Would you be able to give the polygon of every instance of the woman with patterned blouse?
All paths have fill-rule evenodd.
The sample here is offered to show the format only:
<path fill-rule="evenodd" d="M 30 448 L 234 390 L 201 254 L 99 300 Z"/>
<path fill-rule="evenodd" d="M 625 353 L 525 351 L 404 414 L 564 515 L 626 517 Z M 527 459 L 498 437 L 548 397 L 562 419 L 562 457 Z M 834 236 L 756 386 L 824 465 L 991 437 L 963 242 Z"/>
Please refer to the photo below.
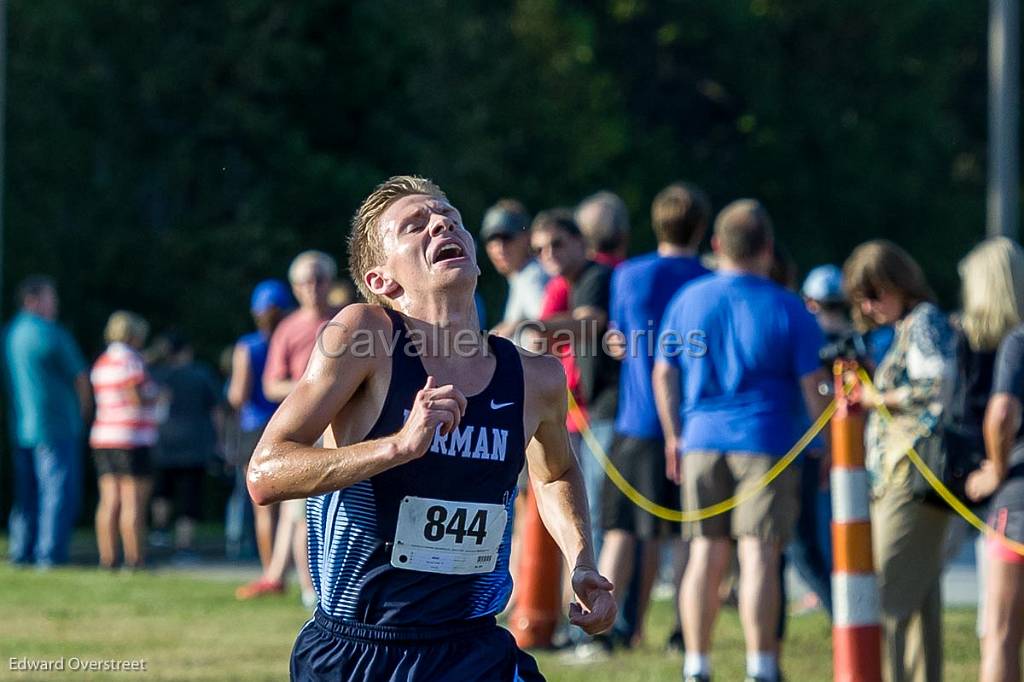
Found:
<path fill-rule="evenodd" d="M 913 465 L 906 456 L 907 450 L 932 430 L 941 415 L 943 390 L 948 390 L 955 364 L 953 333 L 946 316 L 934 305 L 934 296 L 919 265 L 903 249 L 884 239 L 859 245 L 844 264 L 844 282 L 856 325 L 865 331 L 880 325 L 893 324 L 896 330 L 893 343 L 877 369 L 874 380 L 878 392 L 865 391 L 863 403 L 869 412 L 865 437 L 867 468 L 872 481 L 872 531 L 881 605 L 886 676 L 890 682 L 918 681 L 939 682 L 942 678 L 941 594 L 940 587 L 943 540 L 949 516 L 943 509 L 917 499 L 911 491 Z M 883 403 L 892 414 L 892 421 L 885 421 L 875 408 Z"/>

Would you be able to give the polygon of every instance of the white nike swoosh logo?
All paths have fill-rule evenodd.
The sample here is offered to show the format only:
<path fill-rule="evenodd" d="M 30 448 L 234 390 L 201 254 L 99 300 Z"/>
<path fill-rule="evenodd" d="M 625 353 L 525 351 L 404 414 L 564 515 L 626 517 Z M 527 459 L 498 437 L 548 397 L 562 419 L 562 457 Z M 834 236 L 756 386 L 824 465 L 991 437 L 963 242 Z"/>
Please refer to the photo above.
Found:
<path fill-rule="evenodd" d="M 495 410 L 510 406 L 514 404 L 514 402 L 501 403 L 497 403 L 492 399 L 490 403 L 491 410 Z"/>

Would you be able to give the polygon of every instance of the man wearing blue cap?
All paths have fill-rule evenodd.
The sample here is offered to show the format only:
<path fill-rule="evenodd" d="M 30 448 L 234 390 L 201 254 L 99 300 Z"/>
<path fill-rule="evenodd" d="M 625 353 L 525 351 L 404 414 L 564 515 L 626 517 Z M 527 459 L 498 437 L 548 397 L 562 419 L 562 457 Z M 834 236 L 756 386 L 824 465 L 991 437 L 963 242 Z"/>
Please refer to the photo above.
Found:
<path fill-rule="evenodd" d="M 240 337 L 236 344 L 233 355 L 231 378 L 228 389 L 228 401 L 239 414 L 240 436 L 236 464 L 241 468 L 241 480 L 244 481 L 249 458 L 266 425 L 277 406 L 277 402 L 269 400 L 264 394 L 261 380 L 266 362 L 270 337 L 278 324 L 295 306 L 287 286 L 279 280 L 269 279 L 259 283 L 253 290 L 250 308 L 257 330 Z M 253 505 L 258 554 L 264 569 L 268 566 L 272 550 L 276 505 L 262 507 Z"/>

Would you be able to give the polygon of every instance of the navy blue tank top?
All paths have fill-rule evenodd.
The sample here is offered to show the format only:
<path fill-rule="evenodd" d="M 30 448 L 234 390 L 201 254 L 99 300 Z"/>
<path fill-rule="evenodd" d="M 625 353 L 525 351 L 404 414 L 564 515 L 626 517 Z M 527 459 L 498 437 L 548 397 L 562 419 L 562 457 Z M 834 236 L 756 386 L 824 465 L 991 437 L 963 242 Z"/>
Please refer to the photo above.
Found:
<path fill-rule="evenodd" d="M 393 626 L 434 624 L 497 614 L 505 608 L 513 586 L 508 569 L 516 480 L 525 462 L 523 418 L 524 385 L 522 363 L 516 346 L 504 338 L 489 336 L 487 345 L 497 359 L 492 380 L 482 392 L 468 398 L 467 410 L 458 428 L 444 438 L 438 432 L 425 456 L 340 490 L 310 498 L 307 505 L 310 571 L 321 609 L 331 616 L 358 623 Z M 399 508 L 407 497 L 504 506 L 507 516 L 493 571 L 458 576 L 392 566 Z M 419 357 L 408 349 L 409 339 L 402 316 L 388 309 L 397 341 L 393 355 L 390 385 L 383 408 L 366 441 L 399 432 L 418 392 L 428 377 Z"/>

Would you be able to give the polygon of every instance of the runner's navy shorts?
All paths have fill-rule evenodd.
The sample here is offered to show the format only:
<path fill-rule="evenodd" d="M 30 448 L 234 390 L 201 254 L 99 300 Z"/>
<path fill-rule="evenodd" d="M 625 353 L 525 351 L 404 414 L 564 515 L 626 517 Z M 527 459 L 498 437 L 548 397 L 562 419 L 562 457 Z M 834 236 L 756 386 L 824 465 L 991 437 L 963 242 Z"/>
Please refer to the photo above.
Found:
<path fill-rule="evenodd" d="M 426 627 L 389 627 L 345 622 L 330 616 L 319 609 L 300 631 L 293 649 L 290 667 L 291 680 L 298 682 L 320 681 L 459 682 L 544 682 L 533 658 L 518 648 L 511 634 L 490 617 Z"/>

